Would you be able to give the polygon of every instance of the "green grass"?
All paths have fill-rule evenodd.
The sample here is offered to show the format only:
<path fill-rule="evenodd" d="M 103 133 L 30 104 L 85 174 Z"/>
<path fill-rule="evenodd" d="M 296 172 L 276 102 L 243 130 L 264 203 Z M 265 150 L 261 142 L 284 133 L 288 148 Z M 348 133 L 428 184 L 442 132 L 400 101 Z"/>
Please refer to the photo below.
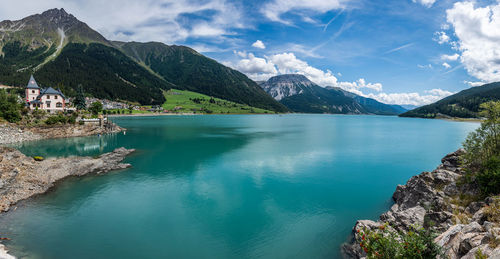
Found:
<path fill-rule="evenodd" d="M 166 101 L 162 106 L 166 111 L 182 113 L 223 114 L 244 114 L 255 113 L 259 114 L 270 113 L 275 113 L 272 111 L 253 107 L 217 98 L 212 98 L 209 96 L 193 92 L 174 89 L 164 92 Z"/>

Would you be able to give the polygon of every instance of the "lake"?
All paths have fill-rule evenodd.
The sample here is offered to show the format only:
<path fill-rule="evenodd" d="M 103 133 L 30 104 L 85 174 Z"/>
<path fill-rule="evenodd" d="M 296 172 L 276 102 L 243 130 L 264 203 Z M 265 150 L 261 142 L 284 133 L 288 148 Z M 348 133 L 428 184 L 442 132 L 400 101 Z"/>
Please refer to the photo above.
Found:
<path fill-rule="evenodd" d="M 398 184 L 404 184 L 411 176 L 435 169 L 443 156 L 458 149 L 468 133 L 480 125 L 473 123 L 379 116 L 307 115 L 210 115 L 202 116 L 117 117 L 112 120 L 129 130 L 124 134 L 38 141 L 17 145 L 24 154 L 41 156 L 97 155 L 122 146 L 138 150 L 124 161 L 132 164 L 132 168 L 103 175 L 68 179 L 48 193 L 21 203 L 15 210 L 0 216 L 0 234 L 13 238 L 6 244 L 13 254 L 30 258 L 340 258 L 339 246 L 347 240 L 356 219 L 375 219 L 392 205 L 391 196 Z"/>

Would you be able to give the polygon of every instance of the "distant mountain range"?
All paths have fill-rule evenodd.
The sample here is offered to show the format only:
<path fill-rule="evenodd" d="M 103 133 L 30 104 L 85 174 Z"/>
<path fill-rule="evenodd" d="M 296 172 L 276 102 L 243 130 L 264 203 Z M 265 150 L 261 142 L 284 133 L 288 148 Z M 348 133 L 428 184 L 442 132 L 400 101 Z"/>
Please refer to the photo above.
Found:
<path fill-rule="evenodd" d="M 303 75 L 293 74 L 275 76 L 264 82 L 260 82 L 261 87 L 274 98 L 294 112 L 311 113 L 355 114 L 397 115 L 408 110 L 398 105 L 390 105 L 381 103 L 373 99 L 363 97 L 336 87 L 321 87 L 312 82 Z"/>
<path fill-rule="evenodd" d="M 445 98 L 432 104 L 423 106 L 412 110 L 402 114 L 399 116 L 406 117 L 436 118 L 443 117 L 472 118 L 477 118 L 480 107 L 480 104 L 489 101 L 496 101 L 500 100 L 500 82 L 496 82 L 476 87 L 469 88 L 458 93 Z"/>
<path fill-rule="evenodd" d="M 173 88 L 192 91 L 260 108 L 286 113 L 287 108 L 272 98 L 255 83 L 243 74 L 202 55 L 190 48 L 182 46 L 169 46 L 161 43 L 111 42 L 90 27 L 62 9 L 52 9 L 42 13 L 30 16 L 18 21 L 0 21 L 0 84 L 19 86 L 24 86 L 33 72 L 39 84 L 59 87 L 68 95 L 74 95 L 77 89 L 81 86 L 85 92 L 99 98 L 134 101 L 143 104 L 160 104 L 166 101 L 162 91 Z"/>

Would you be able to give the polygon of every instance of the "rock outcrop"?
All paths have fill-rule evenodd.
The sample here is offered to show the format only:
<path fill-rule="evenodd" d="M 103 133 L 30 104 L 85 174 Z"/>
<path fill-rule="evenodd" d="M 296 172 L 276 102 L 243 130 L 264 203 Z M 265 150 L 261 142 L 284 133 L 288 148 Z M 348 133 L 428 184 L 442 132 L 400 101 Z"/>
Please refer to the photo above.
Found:
<path fill-rule="evenodd" d="M 96 158 L 88 157 L 81 157 L 53 158 L 41 161 L 35 161 L 35 159 L 26 156 L 16 149 L 5 147 L 0 147 L 0 212 L 8 211 L 11 206 L 19 201 L 26 199 L 35 195 L 44 193 L 53 186 L 57 181 L 70 176 L 82 176 L 88 174 L 99 174 L 118 169 L 130 168 L 130 164 L 121 163 L 126 156 L 135 150 L 133 149 L 117 148 L 112 152 L 101 155 Z"/>
<path fill-rule="evenodd" d="M 351 243 L 342 246 L 342 251 L 347 258 L 363 258 L 367 256 L 356 242 L 358 230 L 369 229 L 375 229 L 386 223 L 392 228 L 398 231 L 408 231 L 411 226 L 421 226 L 440 234 L 434 241 L 443 248 L 446 254 L 450 259 L 459 258 L 474 258 L 480 248 L 482 254 L 494 258 L 500 258 L 500 244 L 496 245 L 496 240 L 500 240 L 500 223 L 497 218 L 488 217 L 488 210 L 500 208 L 500 199 L 491 197 L 483 201 L 471 201 L 480 194 L 478 190 L 469 184 L 459 184 L 459 179 L 464 173 L 460 166 L 459 158 L 465 151 L 461 149 L 444 157 L 441 164 L 433 172 L 427 172 L 414 176 L 404 185 L 398 185 L 393 195 L 394 204 L 390 210 L 381 215 L 379 221 L 363 220 L 358 220 L 353 229 Z"/>

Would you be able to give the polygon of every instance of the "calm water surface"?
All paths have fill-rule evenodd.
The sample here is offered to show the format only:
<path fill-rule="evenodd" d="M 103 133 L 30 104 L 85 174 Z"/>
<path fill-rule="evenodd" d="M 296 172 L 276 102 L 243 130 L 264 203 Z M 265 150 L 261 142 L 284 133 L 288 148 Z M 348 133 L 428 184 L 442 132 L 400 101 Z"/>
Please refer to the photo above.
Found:
<path fill-rule="evenodd" d="M 434 169 L 444 155 L 457 149 L 467 134 L 479 125 L 472 123 L 376 116 L 286 115 L 229 116 L 179 116 L 115 118 L 115 122 L 128 129 L 126 134 L 32 142 L 18 146 L 25 154 L 46 156 L 95 155 L 123 146 L 138 150 L 125 161 L 132 164 L 132 168 L 99 176 L 90 176 L 64 181 L 49 193 L 22 203 L 14 210 L 0 217 L 0 233 L 13 239 L 7 244 L 15 255 L 31 258 L 340 258 L 339 246 L 345 242 L 356 219 L 375 219 L 391 206 L 391 196 L 397 184 L 403 184 L 413 175 Z"/>

